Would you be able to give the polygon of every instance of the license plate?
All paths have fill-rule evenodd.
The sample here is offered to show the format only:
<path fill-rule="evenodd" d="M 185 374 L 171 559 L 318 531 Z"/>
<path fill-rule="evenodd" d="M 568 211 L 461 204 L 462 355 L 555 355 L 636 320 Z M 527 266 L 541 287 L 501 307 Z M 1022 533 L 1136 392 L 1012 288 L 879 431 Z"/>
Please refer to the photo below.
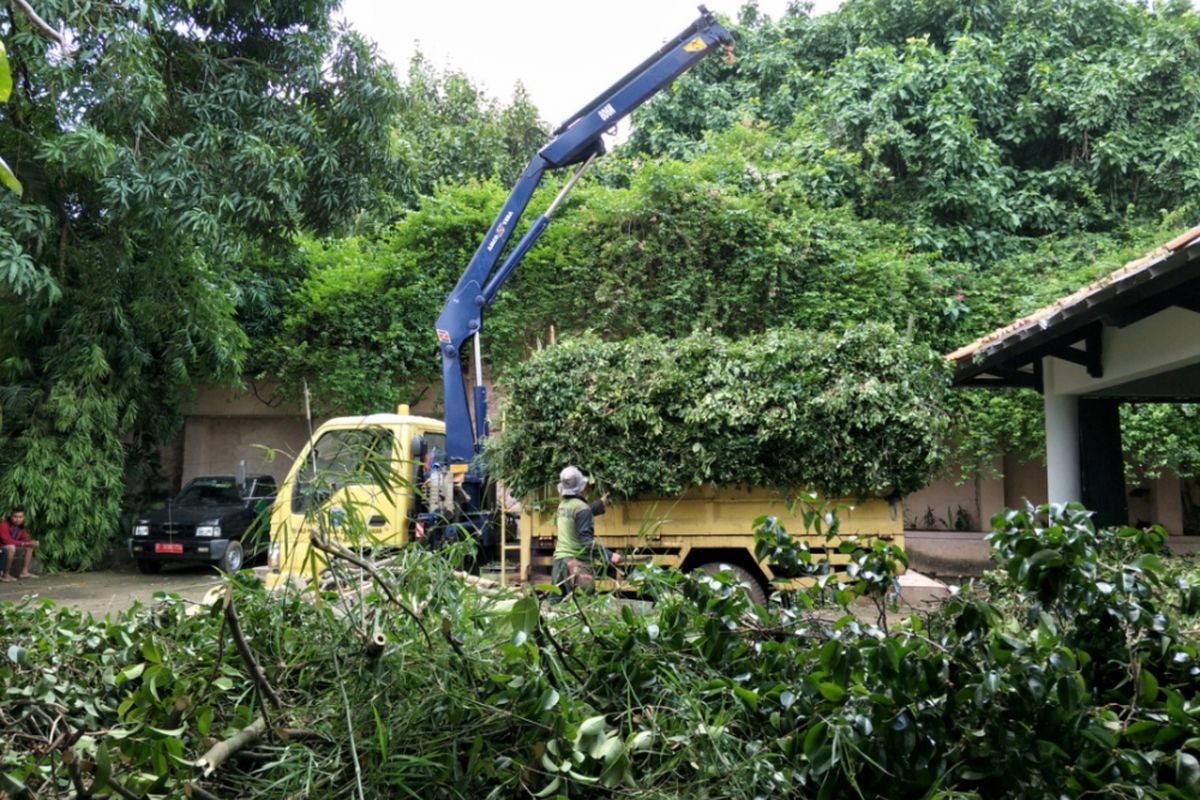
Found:
<path fill-rule="evenodd" d="M 183 545 L 176 543 L 155 543 L 155 553 L 178 554 L 182 554 L 184 551 Z"/>

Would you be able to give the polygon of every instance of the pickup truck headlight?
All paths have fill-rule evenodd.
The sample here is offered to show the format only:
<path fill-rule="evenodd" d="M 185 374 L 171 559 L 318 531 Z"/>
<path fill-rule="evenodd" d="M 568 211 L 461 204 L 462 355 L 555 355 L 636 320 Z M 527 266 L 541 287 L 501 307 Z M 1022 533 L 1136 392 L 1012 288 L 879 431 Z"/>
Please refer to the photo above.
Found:
<path fill-rule="evenodd" d="M 273 572 L 281 572 L 281 562 L 280 558 L 281 552 L 279 542 L 273 542 L 269 545 L 268 554 L 268 560 L 267 564 L 269 569 Z"/>
<path fill-rule="evenodd" d="M 140 522 L 133 527 L 133 535 L 144 537 L 149 535 L 150 528 L 149 524 Z"/>
<path fill-rule="evenodd" d="M 220 537 L 221 533 L 221 529 L 219 523 L 211 523 L 197 526 L 194 534 L 198 537 Z"/>

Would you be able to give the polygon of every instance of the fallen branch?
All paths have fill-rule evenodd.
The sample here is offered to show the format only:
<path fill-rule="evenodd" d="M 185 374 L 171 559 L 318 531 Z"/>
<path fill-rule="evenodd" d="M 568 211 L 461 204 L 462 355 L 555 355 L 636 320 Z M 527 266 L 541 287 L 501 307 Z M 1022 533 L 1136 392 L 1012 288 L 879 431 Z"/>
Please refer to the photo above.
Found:
<path fill-rule="evenodd" d="M 442 621 L 442 633 L 444 638 L 461 660 L 463 664 L 472 685 L 475 685 L 475 675 L 470 661 L 461 644 L 454 636 L 452 630 L 452 622 L 448 616 L 443 616 Z"/>
<path fill-rule="evenodd" d="M 142 798 L 127 788 L 114 777 L 110 776 L 107 782 L 109 787 L 113 789 L 116 793 L 126 800 L 142 800 Z"/>
<path fill-rule="evenodd" d="M 452 572 L 454 576 L 467 583 L 483 589 L 497 589 L 502 588 L 501 584 L 497 581 L 480 577 L 456 570 Z"/>
<path fill-rule="evenodd" d="M 276 710 L 283 707 L 283 703 L 278 694 L 268 681 L 247 643 L 242 632 L 233 600 L 233 587 L 231 583 L 227 589 L 225 605 L 225 619 L 234 643 L 260 691 Z"/>
<path fill-rule="evenodd" d="M 267 730 L 266 719 L 260 716 L 245 728 L 227 739 L 218 742 L 193 764 L 201 770 L 204 777 L 208 777 L 221 767 L 227 759 L 239 751 L 259 741 Z"/>
<path fill-rule="evenodd" d="M 433 645 L 429 632 L 419 616 L 396 595 L 386 581 L 379 573 L 373 565 L 358 556 L 348 549 L 335 543 L 329 543 L 314 529 L 310 534 L 311 544 L 317 549 L 329 555 L 342 559 L 362 568 L 372 576 L 391 602 L 399 608 L 417 624 L 429 646 Z"/>

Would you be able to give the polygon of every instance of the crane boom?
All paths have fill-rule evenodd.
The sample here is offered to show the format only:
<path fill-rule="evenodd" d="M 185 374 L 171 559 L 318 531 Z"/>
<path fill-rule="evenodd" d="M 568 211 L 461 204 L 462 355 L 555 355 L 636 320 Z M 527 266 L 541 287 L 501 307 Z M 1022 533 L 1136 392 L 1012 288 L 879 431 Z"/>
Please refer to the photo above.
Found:
<path fill-rule="evenodd" d="M 453 473 L 468 473 L 462 481 L 467 514 L 480 511 L 482 503 L 482 478 L 470 468 L 487 434 L 487 396 L 482 381 L 479 341 L 485 309 L 494 301 L 501 287 L 542 233 L 560 202 L 592 160 L 604 153 L 603 133 L 720 45 L 732 46 L 731 33 L 702 5 L 699 17 L 677 36 L 562 123 L 525 168 L 445 304 L 435 326 L 442 358 L 445 417 L 447 440 L 443 466 Z M 581 164 L 546 211 L 539 216 L 501 262 L 511 236 L 546 171 Z M 464 348 L 473 337 L 473 363 L 476 374 L 473 404 L 468 395 Z"/>

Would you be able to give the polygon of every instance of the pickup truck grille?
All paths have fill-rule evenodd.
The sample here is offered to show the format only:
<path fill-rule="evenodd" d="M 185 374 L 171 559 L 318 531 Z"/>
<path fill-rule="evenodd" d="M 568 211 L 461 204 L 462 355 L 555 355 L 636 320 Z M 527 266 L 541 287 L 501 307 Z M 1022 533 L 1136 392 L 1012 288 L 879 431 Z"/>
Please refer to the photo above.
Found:
<path fill-rule="evenodd" d="M 181 536 L 193 536 L 195 531 L 195 526 L 191 524 L 177 523 L 163 523 L 152 527 L 151 534 L 158 536 L 168 536 L 172 537 Z"/>

